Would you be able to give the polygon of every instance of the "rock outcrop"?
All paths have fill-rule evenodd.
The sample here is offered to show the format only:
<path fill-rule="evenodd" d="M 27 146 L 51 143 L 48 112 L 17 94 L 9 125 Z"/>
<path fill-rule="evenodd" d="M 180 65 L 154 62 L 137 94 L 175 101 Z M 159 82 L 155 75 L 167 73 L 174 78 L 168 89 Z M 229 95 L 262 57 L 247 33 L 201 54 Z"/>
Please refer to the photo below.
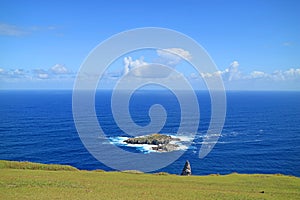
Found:
<path fill-rule="evenodd" d="M 184 176 L 188 176 L 192 175 L 191 167 L 189 161 L 187 160 L 182 171 L 181 175 Z"/>
<path fill-rule="evenodd" d="M 152 147 L 152 150 L 165 152 L 169 152 L 174 151 L 179 149 L 179 145 L 175 144 L 160 144 L 154 147 Z"/>
<path fill-rule="evenodd" d="M 152 146 L 152 150 L 163 152 L 168 152 L 178 150 L 179 146 L 179 145 L 170 142 L 175 141 L 180 141 L 180 139 L 178 138 L 174 138 L 168 135 L 160 134 L 155 133 L 150 135 L 137 137 L 134 138 L 130 138 L 123 141 L 129 144 L 140 144 L 157 145 L 153 147 Z"/>

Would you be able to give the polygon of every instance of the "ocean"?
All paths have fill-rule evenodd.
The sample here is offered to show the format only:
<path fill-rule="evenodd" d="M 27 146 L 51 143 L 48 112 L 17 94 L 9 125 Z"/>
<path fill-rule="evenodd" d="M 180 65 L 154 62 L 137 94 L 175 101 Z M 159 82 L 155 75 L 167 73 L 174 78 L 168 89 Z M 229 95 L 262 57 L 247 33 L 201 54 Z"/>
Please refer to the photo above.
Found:
<path fill-rule="evenodd" d="M 278 173 L 300 177 L 300 92 L 242 91 L 230 91 L 226 93 L 227 99 L 227 109 L 224 127 L 218 142 L 209 154 L 201 160 L 198 155 L 210 121 L 211 109 L 209 93 L 205 91 L 197 91 L 200 110 L 200 121 L 196 137 L 191 139 L 193 144 L 179 151 L 184 151 L 182 156 L 169 165 L 155 171 L 162 171 L 174 174 L 180 174 L 186 160 L 190 161 L 193 175 L 241 173 L 258 173 L 273 174 Z M 114 170 L 94 158 L 84 146 L 77 132 L 73 118 L 72 109 L 72 91 L 0 91 L 0 160 L 28 161 L 42 163 L 65 164 L 71 165 L 80 169 L 91 170 L 97 169 Z M 138 125 L 145 126 L 150 122 L 148 111 L 152 104 L 162 104 L 167 112 L 167 120 L 160 133 L 176 134 L 180 123 L 180 107 L 176 97 L 169 91 L 146 91 L 141 90 L 133 94 L 130 104 L 130 113 L 134 122 Z M 135 153 L 148 154 L 154 153 L 144 146 L 130 146 L 123 143 L 123 139 L 129 137 L 116 124 L 110 107 L 111 99 L 111 91 L 97 91 L 95 98 L 95 105 L 98 121 L 111 143 L 118 146 L 124 150 Z"/>

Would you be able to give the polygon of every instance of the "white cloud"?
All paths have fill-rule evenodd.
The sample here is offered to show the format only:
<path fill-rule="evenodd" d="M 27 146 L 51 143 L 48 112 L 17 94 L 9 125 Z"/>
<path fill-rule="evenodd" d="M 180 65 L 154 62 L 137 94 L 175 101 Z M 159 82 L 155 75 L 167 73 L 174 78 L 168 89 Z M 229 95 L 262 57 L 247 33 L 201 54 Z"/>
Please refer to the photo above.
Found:
<path fill-rule="evenodd" d="M 22 69 L 15 69 L 13 72 L 14 75 L 25 75 L 25 71 Z"/>
<path fill-rule="evenodd" d="M 143 78 L 164 78 L 168 77 L 171 73 L 172 72 L 170 68 L 164 68 L 159 64 L 149 64 L 134 68 L 131 71 L 133 76 Z"/>
<path fill-rule="evenodd" d="M 200 74 L 202 78 L 212 78 L 222 76 L 222 78 L 226 81 L 232 81 L 236 80 L 241 79 L 242 75 L 240 71 L 239 70 L 239 65 L 238 61 L 233 61 L 230 65 L 229 67 L 222 71 L 219 70 L 213 73 L 202 73 Z"/>
<path fill-rule="evenodd" d="M 289 69 L 284 71 L 282 70 L 277 70 L 271 73 L 270 74 L 265 72 L 255 71 L 251 72 L 252 77 L 250 78 L 259 78 L 267 80 L 280 81 L 281 81 L 300 80 L 300 68 L 296 69 L 292 68 Z"/>
<path fill-rule="evenodd" d="M 10 76 L 8 77 L 15 78 L 21 78 L 28 77 L 28 72 L 23 69 L 13 69 L 15 70 L 11 70 L 6 73 Z"/>
<path fill-rule="evenodd" d="M 132 57 L 128 56 L 130 57 L 125 57 L 123 61 L 124 63 L 124 74 L 128 73 L 131 69 L 145 65 L 149 64 L 143 60 L 145 59 L 142 57 L 139 59 L 133 60 Z"/>
<path fill-rule="evenodd" d="M 292 46 L 292 43 L 287 41 L 282 43 L 283 46 L 288 46 L 286 47 L 291 46 Z"/>
<path fill-rule="evenodd" d="M 58 64 L 54 65 L 54 66 L 50 68 L 50 71 L 55 74 L 66 74 L 70 73 L 68 69 L 63 65 L 59 64 Z"/>
<path fill-rule="evenodd" d="M 130 68 L 130 66 L 132 59 L 131 57 L 125 57 L 123 60 L 124 65 L 123 74 L 125 75 L 129 72 Z"/>
<path fill-rule="evenodd" d="M 40 79 L 48 79 L 49 78 L 49 74 L 45 73 L 41 73 L 37 74 L 37 77 Z"/>
<path fill-rule="evenodd" d="M 270 78 L 277 81 L 292 80 L 300 80 L 300 68 L 297 69 L 291 68 L 285 71 L 279 70 L 277 70 L 275 71 L 269 75 Z"/>
<path fill-rule="evenodd" d="M 187 51 L 183 49 L 179 48 L 168 48 L 166 49 L 161 49 L 157 50 L 157 55 L 159 56 L 158 63 L 164 64 L 170 66 L 175 66 L 179 64 L 183 59 L 190 60 L 192 59 L 192 55 Z"/>
<path fill-rule="evenodd" d="M 20 27 L 15 25 L 3 23 L 0 23 L 0 35 L 9 36 L 20 36 L 32 33 L 32 32 L 45 31 L 53 31 L 57 29 L 55 26 L 38 26 L 24 27 Z"/>
<path fill-rule="evenodd" d="M 57 64 L 52 67 L 48 69 L 42 69 L 26 70 L 18 68 L 14 69 L 6 69 L 0 68 L 0 80 L 3 81 L 8 82 L 21 80 L 19 81 L 30 81 L 43 79 L 56 80 L 71 79 L 75 78 L 73 76 L 74 74 L 64 66 L 59 64 Z"/>
<path fill-rule="evenodd" d="M 275 70 L 274 72 L 270 73 L 255 70 L 251 72 L 248 74 L 244 74 L 239 70 L 239 66 L 240 66 L 238 61 L 233 61 L 230 65 L 229 67 L 222 71 L 217 71 L 213 73 L 202 73 L 199 75 L 203 78 L 214 78 L 217 76 L 221 76 L 224 81 L 230 81 L 228 82 L 248 80 L 247 81 L 251 80 L 258 79 L 266 81 L 283 81 L 300 80 L 300 68 L 291 68 L 287 70 L 283 71 L 284 70 Z"/>
<path fill-rule="evenodd" d="M 258 71 L 254 71 L 250 73 L 250 77 L 248 78 L 253 79 L 251 78 L 255 79 L 267 77 L 268 76 L 264 73 L 266 72 Z"/>
<path fill-rule="evenodd" d="M 129 73 L 129 72 L 133 72 L 130 74 L 136 77 L 151 78 L 159 78 L 166 77 L 170 74 L 170 70 L 162 70 L 158 71 L 159 67 L 157 66 L 160 64 L 154 64 L 145 62 L 142 58 L 135 60 L 132 59 L 132 57 L 125 57 L 123 61 L 124 63 L 123 75 L 125 75 Z"/>
<path fill-rule="evenodd" d="M 27 32 L 20 28 L 14 25 L 7 24 L 1 23 L 0 26 L 0 35 L 13 36 L 20 36 L 26 34 Z"/>
<path fill-rule="evenodd" d="M 129 56 L 130 57 L 125 57 L 123 60 L 124 65 L 123 72 L 123 76 L 134 69 L 133 75 L 139 77 L 151 77 L 155 78 L 160 77 L 166 77 L 170 74 L 166 72 L 166 71 L 170 72 L 170 70 L 166 70 L 165 72 L 158 71 L 154 71 L 159 68 L 158 67 L 154 65 L 144 61 L 143 57 L 142 57 L 138 59 L 134 60 Z M 183 58 L 189 60 L 192 58 L 191 54 L 187 51 L 183 49 L 179 48 L 170 48 L 166 49 L 161 49 L 156 51 L 158 58 L 152 63 L 155 63 L 169 66 L 170 67 L 174 67 L 178 64 L 180 63 Z M 139 69 L 138 68 L 140 67 L 143 66 L 143 68 Z"/>
<path fill-rule="evenodd" d="M 286 80 L 286 79 L 282 71 L 281 70 L 278 70 L 274 71 L 274 72 L 270 74 L 270 78 L 273 80 L 277 81 L 281 81 Z"/>
<path fill-rule="evenodd" d="M 181 48 L 168 48 L 166 49 L 159 49 L 157 50 L 157 54 L 162 57 L 164 57 L 177 60 L 179 58 L 180 60 L 182 56 L 183 59 L 190 60 L 192 59 L 192 56 L 189 51 L 187 51 Z"/>
<path fill-rule="evenodd" d="M 32 26 L 27 28 L 30 32 L 41 31 L 52 31 L 57 29 L 57 27 L 55 26 Z"/>
<path fill-rule="evenodd" d="M 191 73 L 190 76 L 192 79 L 197 79 L 198 77 L 199 76 L 195 73 Z"/>
<path fill-rule="evenodd" d="M 289 79 L 300 79 L 300 68 L 296 69 L 292 68 L 288 70 L 284 72 L 283 71 L 284 76 Z"/>
<path fill-rule="evenodd" d="M 238 61 L 233 61 L 230 65 L 231 67 L 236 68 L 240 65 L 239 64 Z"/>
<path fill-rule="evenodd" d="M 233 61 L 230 65 L 230 66 L 226 72 L 228 72 L 228 79 L 229 81 L 236 80 L 240 79 L 241 75 L 241 74 L 238 68 L 239 66 L 239 65 L 238 61 Z"/>
<path fill-rule="evenodd" d="M 202 73 L 199 75 L 203 78 L 209 78 L 213 77 L 213 74 L 209 73 Z"/>
<path fill-rule="evenodd" d="M 35 78 L 40 79 L 49 79 L 50 77 L 48 70 L 40 69 L 35 69 L 34 71 L 33 69 L 32 79 L 37 79 Z"/>
<path fill-rule="evenodd" d="M 140 59 L 134 60 L 133 61 L 132 57 L 125 57 L 124 60 L 124 64 L 123 75 L 128 74 L 131 70 L 133 76 L 140 77 L 150 78 L 165 77 L 169 75 L 169 73 L 158 71 L 156 70 L 158 69 L 157 64 L 153 64 L 145 62 L 142 56 Z"/>
<path fill-rule="evenodd" d="M 30 77 L 29 73 L 26 70 L 18 68 L 16 69 L 11 69 L 7 70 L 2 68 L 0 68 L 0 80 L 3 81 L 13 81 L 22 79 L 26 79 Z"/>

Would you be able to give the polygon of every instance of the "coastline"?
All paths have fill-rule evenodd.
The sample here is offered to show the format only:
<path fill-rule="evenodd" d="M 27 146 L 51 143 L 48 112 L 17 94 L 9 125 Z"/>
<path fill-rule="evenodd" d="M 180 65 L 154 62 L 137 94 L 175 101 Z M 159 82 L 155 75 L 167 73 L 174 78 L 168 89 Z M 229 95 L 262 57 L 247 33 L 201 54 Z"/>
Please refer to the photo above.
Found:
<path fill-rule="evenodd" d="M 28 170 L 32 170 L 53 171 L 65 171 L 86 172 L 96 172 L 117 173 L 130 173 L 134 174 L 165 175 L 180 176 L 180 174 L 174 174 L 166 172 L 161 172 L 149 173 L 143 172 L 133 169 L 126 170 L 122 171 L 106 171 L 102 169 L 88 170 L 82 170 L 77 168 L 70 165 L 54 164 L 46 164 L 33 162 L 23 161 L 0 160 L 0 170 L 7 169 Z M 224 174 L 220 174 L 196 175 L 191 175 L 194 177 L 218 176 L 239 175 L 247 175 L 252 176 L 250 175 L 256 176 L 254 175 L 277 176 L 294 177 L 299 179 L 300 181 L 300 177 L 295 176 L 293 175 L 277 173 L 271 174 L 265 174 L 255 173 L 251 174 L 247 173 L 242 173 L 232 172 L 234 173 Z M 177 170 L 180 171 L 180 169 Z"/>

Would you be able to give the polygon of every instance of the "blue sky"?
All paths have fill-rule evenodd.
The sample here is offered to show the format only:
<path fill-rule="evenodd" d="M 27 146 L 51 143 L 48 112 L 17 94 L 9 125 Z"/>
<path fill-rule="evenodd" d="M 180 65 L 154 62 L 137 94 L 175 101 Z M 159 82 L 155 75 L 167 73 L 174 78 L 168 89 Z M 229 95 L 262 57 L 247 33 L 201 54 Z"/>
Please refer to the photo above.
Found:
<path fill-rule="evenodd" d="M 162 27 L 176 30 L 190 36 L 206 49 L 218 67 L 223 78 L 226 89 L 243 90 L 300 90 L 300 63 L 299 59 L 300 45 L 300 1 L 282 0 L 274 1 L 270 0 L 232 1 L 228 0 L 196 1 L 163 0 L 142 1 L 134 0 L 115 1 L 28 1 L 0 0 L 0 89 L 71 89 L 77 72 L 81 64 L 92 49 L 102 41 L 117 33 L 130 29 L 145 27 Z M 196 88 L 201 75 L 188 71 L 186 75 Z M 124 64 L 119 62 L 119 72 L 123 70 Z M 132 62 L 137 61 L 141 57 L 132 57 Z M 118 65 L 114 71 L 118 73 Z"/>

